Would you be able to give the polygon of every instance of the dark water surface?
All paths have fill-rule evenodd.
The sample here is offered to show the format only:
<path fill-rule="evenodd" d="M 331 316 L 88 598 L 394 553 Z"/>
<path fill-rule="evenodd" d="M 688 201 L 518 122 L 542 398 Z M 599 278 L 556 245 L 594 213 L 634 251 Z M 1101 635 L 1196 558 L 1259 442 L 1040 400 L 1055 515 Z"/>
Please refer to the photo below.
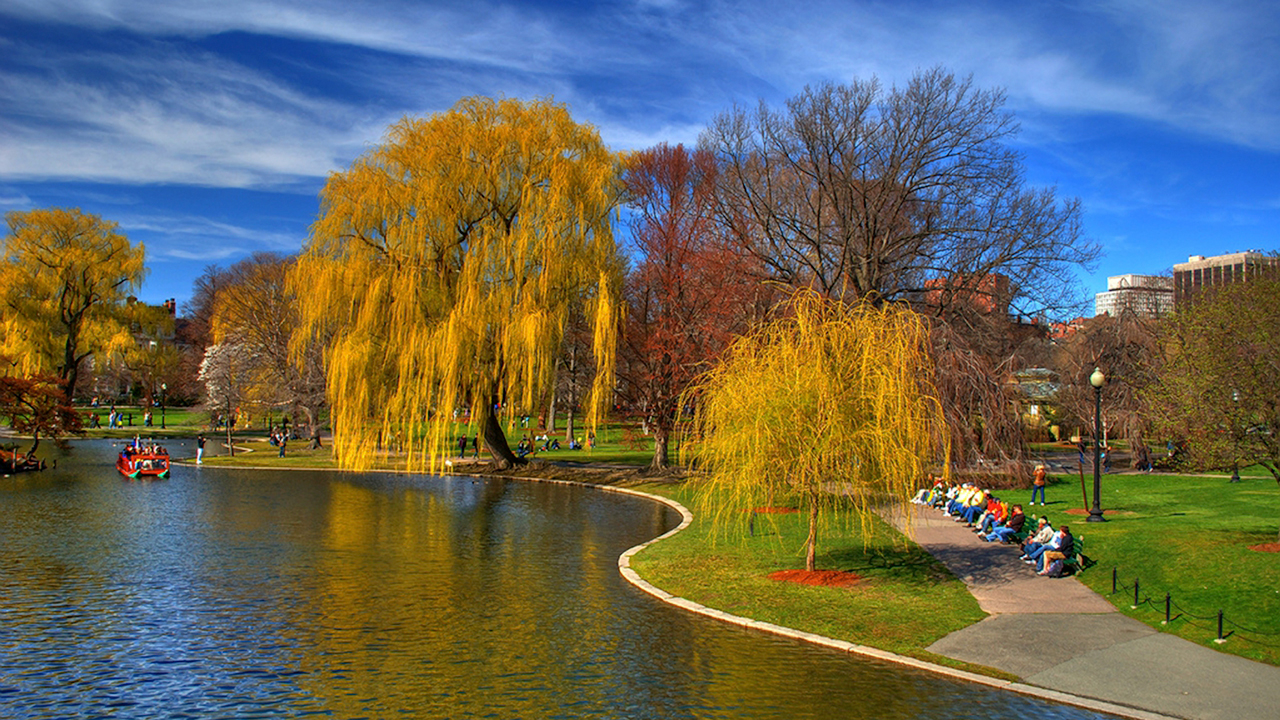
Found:
<path fill-rule="evenodd" d="M 742 630 L 671 609 L 628 585 L 615 568 L 619 553 L 676 525 L 676 514 L 650 501 L 587 489 L 512 481 L 309 472 L 250 472 L 176 467 L 169 481 L 126 481 L 112 468 L 113 447 L 103 441 L 81 443 L 55 470 L 0 479 L 0 718 L 234 718 L 320 716 L 347 718 L 1085 718 L 1093 715 Z"/>

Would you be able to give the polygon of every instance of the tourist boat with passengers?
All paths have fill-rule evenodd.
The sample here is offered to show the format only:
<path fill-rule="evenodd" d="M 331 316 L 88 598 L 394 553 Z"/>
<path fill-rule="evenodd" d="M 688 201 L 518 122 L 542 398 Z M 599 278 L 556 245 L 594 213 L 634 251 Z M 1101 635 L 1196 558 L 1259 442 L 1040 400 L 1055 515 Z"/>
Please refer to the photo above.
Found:
<path fill-rule="evenodd" d="M 144 444 L 136 440 L 126 446 L 119 454 L 116 464 L 118 471 L 130 479 L 146 477 L 168 478 L 170 470 L 170 457 L 166 449 L 156 444 Z"/>

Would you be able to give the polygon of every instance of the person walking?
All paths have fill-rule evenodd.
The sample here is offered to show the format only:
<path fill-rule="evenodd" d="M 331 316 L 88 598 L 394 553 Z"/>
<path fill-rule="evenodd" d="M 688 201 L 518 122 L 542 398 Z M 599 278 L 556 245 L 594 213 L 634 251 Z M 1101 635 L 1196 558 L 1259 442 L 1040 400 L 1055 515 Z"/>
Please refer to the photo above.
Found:
<path fill-rule="evenodd" d="M 202 464 L 203 460 L 202 460 L 205 449 L 206 440 L 203 434 L 198 434 L 196 441 L 197 443 L 197 453 L 196 464 Z"/>
<path fill-rule="evenodd" d="M 1034 471 L 1033 488 L 1030 505 L 1034 505 L 1037 494 L 1039 494 L 1041 507 L 1045 505 L 1046 469 L 1044 464 L 1037 464 Z"/>

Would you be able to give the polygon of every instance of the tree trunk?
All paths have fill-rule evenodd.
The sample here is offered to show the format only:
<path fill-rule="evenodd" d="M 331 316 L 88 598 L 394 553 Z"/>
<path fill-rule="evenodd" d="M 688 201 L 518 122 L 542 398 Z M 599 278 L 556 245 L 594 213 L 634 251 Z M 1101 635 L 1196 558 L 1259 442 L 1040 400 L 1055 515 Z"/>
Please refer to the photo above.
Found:
<path fill-rule="evenodd" d="M 69 405 L 73 402 L 75 388 L 78 381 L 78 362 L 76 355 L 78 340 L 78 327 L 73 328 L 69 327 L 64 353 L 62 373 L 60 378 L 63 382 L 64 391 Z"/>
<path fill-rule="evenodd" d="M 653 435 L 655 443 L 653 455 L 649 464 L 648 470 L 653 471 L 661 471 L 670 467 L 669 452 L 669 432 L 664 428 L 657 426 L 653 427 Z"/>
<path fill-rule="evenodd" d="M 574 439 L 575 428 L 574 425 L 574 409 L 571 403 L 567 410 L 565 440 L 571 443 Z"/>
<path fill-rule="evenodd" d="M 231 457 L 235 457 L 235 449 L 233 439 L 233 416 L 230 399 L 228 397 L 227 406 L 227 412 L 225 418 L 225 423 L 228 449 Z"/>
<path fill-rule="evenodd" d="M 517 464 L 523 464 L 527 462 L 522 458 L 517 458 L 509 446 L 506 437 L 496 416 L 494 409 L 495 403 L 491 401 L 485 406 L 481 432 L 486 447 L 498 470 L 507 470 Z"/>
<path fill-rule="evenodd" d="M 809 530 L 806 542 L 806 570 L 812 572 L 816 570 L 816 548 L 819 507 L 818 491 L 815 486 L 810 489 L 809 518 Z"/>
<path fill-rule="evenodd" d="M 1271 473 L 1276 481 L 1280 484 L 1280 464 L 1273 461 L 1268 462 L 1264 460 L 1263 464 Z M 1278 531 L 1277 538 L 1277 542 L 1280 542 L 1280 531 Z"/>
<path fill-rule="evenodd" d="M 553 390 L 551 394 L 549 405 L 547 412 L 547 420 L 545 424 L 546 430 L 548 434 L 556 432 L 556 403 L 557 393 Z"/>

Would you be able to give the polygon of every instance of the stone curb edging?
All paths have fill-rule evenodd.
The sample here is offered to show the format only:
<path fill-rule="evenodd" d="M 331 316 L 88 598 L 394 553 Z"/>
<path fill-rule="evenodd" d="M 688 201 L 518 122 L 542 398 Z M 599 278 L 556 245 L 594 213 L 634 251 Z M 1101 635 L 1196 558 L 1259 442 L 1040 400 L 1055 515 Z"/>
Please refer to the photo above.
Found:
<path fill-rule="evenodd" d="M 626 488 L 595 486 L 603 489 L 640 496 L 662 503 L 678 511 L 683 519 L 677 527 L 658 537 L 629 549 L 618 558 L 619 571 L 627 581 L 649 594 L 667 603 L 691 612 L 731 624 L 798 640 L 820 646 L 910 667 L 962 681 L 1014 692 L 1039 699 L 1137 720 L 1175 720 L 1172 716 L 1114 704 L 1108 702 L 1011 681 L 1003 680 L 949 667 L 871 647 L 843 641 L 726 613 L 671 594 L 644 580 L 630 566 L 630 559 L 648 546 L 672 536 L 688 527 L 693 519 L 692 513 L 680 503 L 671 499 Z"/>
<path fill-rule="evenodd" d="M 1013 692 L 1051 702 L 1064 704 L 1135 720 L 1180 720 L 1175 717 L 1012 681 L 998 679 L 874 648 L 726 613 L 671 594 L 644 580 L 630 566 L 630 558 L 649 546 L 685 530 L 693 521 L 693 513 L 676 500 L 628 488 L 558 479 L 520 476 L 449 473 L 454 477 L 496 478 L 578 486 L 644 498 L 666 505 L 680 513 L 682 520 L 677 527 L 653 539 L 630 548 L 618 557 L 619 573 L 630 583 L 653 597 L 676 607 L 723 622 L 862 656 L 909 667 L 961 681 Z M 284 469 L 263 467 L 250 469 Z"/>

